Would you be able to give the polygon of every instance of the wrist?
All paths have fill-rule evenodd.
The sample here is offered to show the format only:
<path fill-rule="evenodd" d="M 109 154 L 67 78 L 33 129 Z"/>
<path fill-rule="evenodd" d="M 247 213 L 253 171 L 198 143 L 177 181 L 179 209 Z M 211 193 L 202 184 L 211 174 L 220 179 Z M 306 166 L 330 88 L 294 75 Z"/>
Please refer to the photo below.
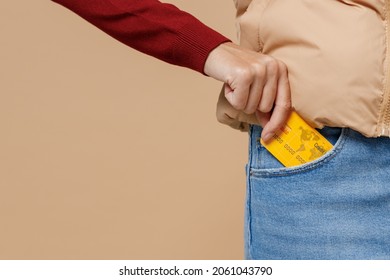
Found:
<path fill-rule="evenodd" d="M 206 59 L 203 70 L 204 74 L 208 76 L 216 79 L 224 82 L 224 78 L 221 74 L 225 65 L 224 65 L 228 59 L 228 57 L 232 55 L 231 50 L 239 48 L 239 46 L 231 42 L 224 42 L 219 45 L 211 51 Z"/>

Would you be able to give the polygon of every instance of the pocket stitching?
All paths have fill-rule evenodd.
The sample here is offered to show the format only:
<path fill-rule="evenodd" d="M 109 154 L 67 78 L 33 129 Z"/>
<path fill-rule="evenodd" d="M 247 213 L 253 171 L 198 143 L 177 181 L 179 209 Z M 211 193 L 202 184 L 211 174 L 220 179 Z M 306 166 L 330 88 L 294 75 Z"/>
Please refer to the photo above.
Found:
<path fill-rule="evenodd" d="M 336 156 L 337 156 L 342 149 L 350 133 L 350 130 L 346 128 L 342 128 L 341 134 L 332 149 L 327 153 L 323 156 L 313 161 L 296 167 L 282 168 L 260 169 L 250 168 L 249 176 L 260 177 L 280 177 L 292 175 L 309 171 L 318 168 L 328 162 Z"/>

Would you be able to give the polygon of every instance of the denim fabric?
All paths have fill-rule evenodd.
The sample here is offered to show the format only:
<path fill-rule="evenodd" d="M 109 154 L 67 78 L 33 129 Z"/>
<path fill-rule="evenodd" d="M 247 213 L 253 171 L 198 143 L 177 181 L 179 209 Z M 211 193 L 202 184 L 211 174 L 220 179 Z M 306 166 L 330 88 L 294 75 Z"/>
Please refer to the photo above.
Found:
<path fill-rule="evenodd" d="M 390 138 L 367 138 L 350 129 L 326 128 L 319 131 L 334 144 L 334 148 L 318 160 L 297 167 L 285 168 L 259 143 L 261 128 L 253 125 L 250 129 L 249 162 L 247 166 L 247 195 L 245 227 L 245 246 L 247 259 L 390 259 Z"/>

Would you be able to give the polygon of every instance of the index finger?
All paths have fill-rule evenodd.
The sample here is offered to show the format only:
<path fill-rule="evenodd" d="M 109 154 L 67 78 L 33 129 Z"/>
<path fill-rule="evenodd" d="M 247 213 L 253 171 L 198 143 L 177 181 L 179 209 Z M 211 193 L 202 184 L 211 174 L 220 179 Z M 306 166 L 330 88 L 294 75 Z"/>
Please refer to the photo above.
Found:
<path fill-rule="evenodd" d="M 278 80 L 277 91 L 274 106 L 269 122 L 265 125 L 261 135 L 261 138 L 266 142 L 270 140 L 278 130 L 284 126 L 291 112 L 291 94 L 289 82 L 288 77 L 287 70 L 282 72 Z"/>

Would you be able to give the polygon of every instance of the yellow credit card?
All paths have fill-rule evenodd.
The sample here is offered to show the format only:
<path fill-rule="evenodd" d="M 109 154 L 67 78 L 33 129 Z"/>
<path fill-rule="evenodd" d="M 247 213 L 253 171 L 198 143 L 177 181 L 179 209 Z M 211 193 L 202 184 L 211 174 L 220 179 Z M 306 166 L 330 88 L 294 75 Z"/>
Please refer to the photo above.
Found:
<path fill-rule="evenodd" d="M 261 144 L 286 167 L 291 167 L 303 164 L 314 160 L 322 156 L 327 152 L 332 149 L 333 145 L 315 129 L 309 125 L 293 110 L 284 128 L 280 129 L 268 143 L 261 140 Z"/>

